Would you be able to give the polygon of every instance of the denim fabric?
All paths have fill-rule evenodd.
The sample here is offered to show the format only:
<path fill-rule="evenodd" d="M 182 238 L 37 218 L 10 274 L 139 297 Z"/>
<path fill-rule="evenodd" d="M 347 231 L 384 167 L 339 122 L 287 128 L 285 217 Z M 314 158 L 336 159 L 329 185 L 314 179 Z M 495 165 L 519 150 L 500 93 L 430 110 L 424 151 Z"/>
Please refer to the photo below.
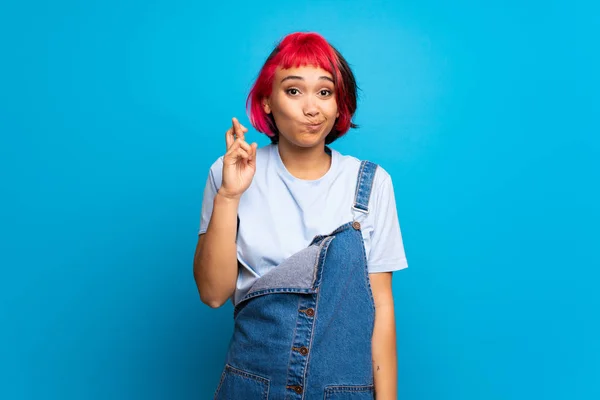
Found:
<path fill-rule="evenodd" d="M 308 247 L 295 254 L 256 281 L 245 296 L 234 307 L 234 329 L 220 381 L 215 393 L 215 400 L 294 400 L 307 399 L 350 400 L 374 399 L 374 388 L 371 350 L 375 311 L 359 218 L 354 219 L 328 234 L 316 236 Z M 353 209 L 356 213 L 367 213 L 373 178 L 377 165 L 363 160 L 358 178 Z"/>

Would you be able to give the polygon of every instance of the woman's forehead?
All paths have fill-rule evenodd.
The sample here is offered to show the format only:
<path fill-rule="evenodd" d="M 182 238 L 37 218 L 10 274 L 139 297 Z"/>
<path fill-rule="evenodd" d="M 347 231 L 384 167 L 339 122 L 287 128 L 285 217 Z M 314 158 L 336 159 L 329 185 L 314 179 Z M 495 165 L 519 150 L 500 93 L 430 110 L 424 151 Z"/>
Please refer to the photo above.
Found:
<path fill-rule="evenodd" d="M 307 65 L 305 66 L 300 66 L 288 68 L 277 67 L 275 71 L 275 76 L 278 78 L 283 79 L 289 76 L 303 78 L 308 80 L 319 79 L 323 77 L 330 78 L 328 79 L 333 80 L 332 74 L 325 70 L 317 66 Z"/>

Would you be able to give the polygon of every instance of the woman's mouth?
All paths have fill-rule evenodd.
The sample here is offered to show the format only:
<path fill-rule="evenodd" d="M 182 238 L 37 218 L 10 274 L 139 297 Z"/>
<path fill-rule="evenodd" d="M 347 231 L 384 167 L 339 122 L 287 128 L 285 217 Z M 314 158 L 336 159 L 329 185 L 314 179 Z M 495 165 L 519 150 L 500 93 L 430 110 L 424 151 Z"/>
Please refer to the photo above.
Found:
<path fill-rule="evenodd" d="M 312 132 L 318 131 L 322 126 L 324 122 L 319 122 L 321 123 L 309 123 L 305 124 L 308 130 Z"/>

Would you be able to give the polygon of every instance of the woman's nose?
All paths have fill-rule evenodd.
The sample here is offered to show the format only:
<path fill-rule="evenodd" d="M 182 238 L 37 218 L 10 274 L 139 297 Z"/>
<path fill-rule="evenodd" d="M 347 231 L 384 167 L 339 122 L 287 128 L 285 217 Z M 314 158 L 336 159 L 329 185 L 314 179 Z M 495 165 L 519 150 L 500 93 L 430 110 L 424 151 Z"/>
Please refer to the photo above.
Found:
<path fill-rule="evenodd" d="M 319 114 L 319 110 L 315 100 L 309 99 L 305 102 L 304 109 L 304 113 L 305 115 L 313 117 Z"/>

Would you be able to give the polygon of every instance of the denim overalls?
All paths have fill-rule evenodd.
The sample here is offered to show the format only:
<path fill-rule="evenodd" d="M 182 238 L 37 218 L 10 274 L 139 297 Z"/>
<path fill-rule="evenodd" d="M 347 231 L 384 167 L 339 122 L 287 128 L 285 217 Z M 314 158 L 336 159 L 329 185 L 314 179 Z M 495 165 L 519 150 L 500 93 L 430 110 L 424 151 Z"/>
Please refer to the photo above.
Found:
<path fill-rule="evenodd" d="M 221 378 L 215 393 L 215 400 L 359 400 L 374 399 L 374 388 L 371 346 L 375 315 L 375 309 L 369 279 L 360 221 L 368 212 L 370 194 L 377 165 L 368 161 L 362 161 L 357 179 L 353 208 L 354 220 L 342 225 L 329 234 L 316 236 L 309 246 L 296 253 L 258 279 L 234 308 L 234 329 Z"/>

